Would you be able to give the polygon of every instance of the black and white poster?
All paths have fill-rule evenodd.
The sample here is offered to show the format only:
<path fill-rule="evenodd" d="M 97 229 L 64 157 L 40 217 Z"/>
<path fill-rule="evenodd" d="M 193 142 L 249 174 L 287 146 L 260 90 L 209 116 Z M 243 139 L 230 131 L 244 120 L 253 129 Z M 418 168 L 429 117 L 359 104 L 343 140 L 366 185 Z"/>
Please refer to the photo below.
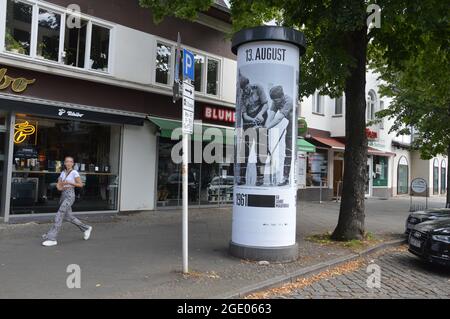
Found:
<path fill-rule="evenodd" d="M 250 42 L 239 47 L 238 54 L 237 96 L 236 109 L 235 178 L 235 200 L 233 212 L 233 242 L 244 245 L 272 246 L 287 246 L 295 244 L 295 226 L 297 181 L 296 174 L 297 105 L 299 62 L 299 49 L 291 44 L 279 42 Z M 256 226 L 250 221 L 257 219 L 263 221 Z"/>

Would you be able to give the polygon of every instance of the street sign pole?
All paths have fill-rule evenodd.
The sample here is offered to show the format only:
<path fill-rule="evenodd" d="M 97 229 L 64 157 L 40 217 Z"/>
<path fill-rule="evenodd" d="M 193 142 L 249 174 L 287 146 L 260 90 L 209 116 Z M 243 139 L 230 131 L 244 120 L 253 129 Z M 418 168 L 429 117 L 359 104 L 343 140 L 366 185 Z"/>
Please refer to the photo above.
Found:
<path fill-rule="evenodd" d="M 183 50 L 183 80 L 182 123 L 183 136 L 182 139 L 183 153 L 182 162 L 182 200 L 183 204 L 182 221 L 182 235 L 183 241 L 182 245 L 183 257 L 183 273 L 189 273 L 188 260 L 188 190 L 189 168 L 188 164 L 189 160 L 189 137 L 193 132 L 194 120 L 195 98 L 194 94 L 195 90 L 193 83 L 194 79 L 194 56 L 189 50 Z"/>

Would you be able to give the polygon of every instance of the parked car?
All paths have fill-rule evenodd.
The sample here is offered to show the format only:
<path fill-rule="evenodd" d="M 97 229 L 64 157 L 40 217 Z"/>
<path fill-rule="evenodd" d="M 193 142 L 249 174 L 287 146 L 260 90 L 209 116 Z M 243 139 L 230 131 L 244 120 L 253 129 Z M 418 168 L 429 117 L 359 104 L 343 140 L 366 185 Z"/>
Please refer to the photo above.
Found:
<path fill-rule="evenodd" d="M 223 177 L 215 176 L 211 181 L 207 188 L 208 198 L 208 202 L 233 202 L 233 197 L 234 177 L 232 176 Z"/>
<path fill-rule="evenodd" d="M 426 221 L 435 220 L 441 218 L 449 218 L 450 216 L 450 209 L 448 208 L 437 208 L 435 209 L 430 209 L 423 211 L 414 212 L 409 215 L 406 221 L 405 230 L 405 235 L 409 235 L 410 231 L 414 226 L 418 224 Z"/>
<path fill-rule="evenodd" d="M 442 218 L 431 221 L 423 222 L 414 226 L 409 235 L 409 251 L 415 255 L 425 260 L 443 265 L 450 266 L 450 218 Z"/>

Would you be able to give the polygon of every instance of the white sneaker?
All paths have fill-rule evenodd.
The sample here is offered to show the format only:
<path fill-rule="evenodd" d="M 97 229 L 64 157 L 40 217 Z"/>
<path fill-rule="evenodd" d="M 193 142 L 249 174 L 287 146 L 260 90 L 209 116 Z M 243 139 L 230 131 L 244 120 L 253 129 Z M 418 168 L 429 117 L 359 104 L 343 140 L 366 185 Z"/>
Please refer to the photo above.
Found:
<path fill-rule="evenodd" d="M 57 245 L 57 241 L 51 240 L 47 240 L 43 242 L 42 245 L 46 247 L 56 246 Z"/>
<path fill-rule="evenodd" d="M 91 233 L 91 232 L 93 228 L 92 226 L 88 226 L 90 227 L 85 231 L 84 232 L 84 237 L 83 235 L 84 240 L 89 240 Z"/>

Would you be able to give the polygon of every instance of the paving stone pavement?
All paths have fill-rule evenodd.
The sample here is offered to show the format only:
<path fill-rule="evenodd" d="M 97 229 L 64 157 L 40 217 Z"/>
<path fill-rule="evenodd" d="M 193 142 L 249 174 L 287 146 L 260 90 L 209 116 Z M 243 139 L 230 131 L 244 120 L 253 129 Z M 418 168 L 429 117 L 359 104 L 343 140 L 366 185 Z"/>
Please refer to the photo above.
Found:
<path fill-rule="evenodd" d="M 349 298 L 353 299 L 357 298 L 362 299 L 408 299 L 412 298 L 419 299 L 450 299 L 450 268 L 427 264 L 409 253 L 406 249 L 397 251 L 389 252 L 373 259 L 369 259 L 360 269 L 330 278 L 320 280 L 315 282 L 310 285 L 283 296 L 277 296 L 274 298 L 315 299 L 344 299 Z M 377 264 L 381 270 L 381 288 L 368 288 L 366 281 L 369 275 L 367 272 L 367 265 L 373 263 Z"/>

